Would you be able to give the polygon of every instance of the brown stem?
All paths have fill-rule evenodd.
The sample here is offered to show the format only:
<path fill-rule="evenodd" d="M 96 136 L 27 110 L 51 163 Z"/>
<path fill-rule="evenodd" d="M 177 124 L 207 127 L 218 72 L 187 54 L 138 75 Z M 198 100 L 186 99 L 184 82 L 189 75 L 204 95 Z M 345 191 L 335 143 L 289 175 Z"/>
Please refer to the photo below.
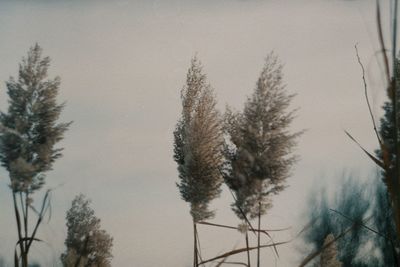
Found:
<path fill-rule="evenodd" d="M 258 231 L 257 238 L 257 267 L 260 267 L 260 231 Z M 259 202 L 258 219 L 258 230 L 262 229 L 261 228 L 260 225 L 261 227 L 261 202 Z"/>
<path fill-rule="evenodd" d="M 250 259 L 250 254 L 249 245 L 248 230 L 246 230 L 245 237 L 246 241 L 247 257 L 247 266 L 249 267 L 251 266 Z"/>
<path fill-rule="evenodd" d="M 196 235 L 197 229 L 196 222 L 193 222 L 194 239 L 194 254 L 193 265 L 194 267 L 198 267 L 198 259 L 197 242 L 197 233 Z"/>
<path fill-rule="evenodd" d="M 247 248 L 243 248 L 239 249 L 236 249 L 222 254 L 213 258 L 200 262 L 200 264 L 204 264 L 207 263 L 221 259 L 223 259 L 230 256 L 242 253 L 247 251 Z M 292 240 L 288 241 L 287 241 L 269 244 L 259 246 L 261 247 L 259 248 L 264 248 L 282 245 L 291 242 Z M 249 247 L 248 250 L 253 250 L 258 249 L 258 247 Z"/>
<path fill-rule="evenodd" d="M 382 28 L 381 17 L 380 7 L 379 0 L 377 0 L 376 3 L 376 17 L 377 21 L 378 35 L 382 53 L 384 62 L 386 78 L 389 86 L 391 82 L 390 73 L 389 62 L 388 58 L 386 54 L 386 50 L 384 41 Z"/>
<path fill-rule="evenodd" d="M 400 182 L 400 145 L 398 137 L 398 118 L 399 120 L 398 111 L 398 98 L 397 85 L 396 78 L 398 70 L 397 71 L 396 56 L 396 50 L 397 28 L 397 13 L 398 1 L 396 0 L 394 2 L 393 26 L 392 41 L 393 41 L 392 54 L 392 64 L 393 69 L 391 86 L 392 86 L 393 97 L 392 98 L 393 112 L 394 128 L 395 153 L 396 157 L 396 161 L 394 173 L 394 186 L 395 190 L 394 203 L 397 233 L 398 236 L 400 236 L 400 214 L 399 210 L 400 206 L 400 194 L 399 190 Z"/>
<path fill-rule="evenodd" d="M 397 18 L 398 4 L 398 0 L 394 0 L 394 5 L 393 12 L 394 10 L 393 19 L 393 26 L 392 47 L 392 51 L 393 65 L 396 59 L 397 47 Z"/>
<path fill-rule="evenodd" d="M 28 267 L 28 255 L 27 250 L 22 256 L 21 254 L 22 262 L 22 267 Z"/>
<path fill-rule="evenodd" d="M 197 228 L 197 222 L 196 225 L 196 232 L 197 246 L 197 250 L 198 258 L 200 261 L 201 262 L 203 261 L 201 253 L 201 247 L 200 240 Z"/>
<path fill-rule="evenodd" d="M 22 192 L 20 192 L 21 207 L 23 214 L 24 224 L 25 244 L 25 248 L 27 248 L 28 244 L 28 208 L 27 197 L 28 193 L 26 191 L 25 194 L 25 202 L 23 201 Z M 25 251 L 28 253 L 28 250 Z"/>
<path fill-rule="evenodd" d="M 23 199 L 22 192 L 19 192 L 19 197 L 20 205 L 22 213 L 22 219 L 23 225 L 20 227 L 25 229 L 26 223 L 26 214 L 25 212 Z M 21 232 L 21 236 L 23 236 L 23 242 L 22 242 L 24 247 L 26 252 L 27 243 L 27 239 L 26 241 L 27 235 L 25 230 L 24 236 Z M 22 228 L 21 231 L 22 232 Z"/>
<path fill-rule="evenodd" d="M 79 267 L 80 265 L 81 260 L 83 255 L 82 254 L 86 253 L 87 248 L 90 236 L 86 236 L 86 238 L 84 246 L 83 246 L 81 251 L 79 251 L 79 256 L 75 263 L 74 267 Z"/>
<path fill-rule="evenodd" d="M 224 228 L 236 230 L 241 230 L 237 227 L 226 225 L 218 224 L 206 222 L 200 221 L 202 222 L 197 222 L 197 224 L 207 225 L 212 226 Z M 251 231 L 258 232 L 270 232 L 279 231 L 283 231 L 291 229 L 291 227 L 286 227 L 288 228 L 274 229 L 261 229 L 259 230 L 255 229 Z M 244 222 L 246 222 L 245 220 Z"/>
<path fill-rule="evenodd" d="M 26 253 L 23 241 L 21 230 L 21 220 L 16 197 L 16 192 L 13 191 L 12 193 L 13 197 L 13 201 L 15 214 L 17 225 L 18 237 L 19 241 L 20 251 L 22 262 L 22 267 L 27 267 L 26 257 L 25 255 Z"/>
<path fill-rule="evenodd" d="M 48 200 L 50 190 L 49 192 L 49 189 L 46 193 L 42 203 L 41 212 L 40 210 L 39 216 L 33 231 L 31 237 L 29 238 L 29 242 L 27 246 L 27 251 L 29 251 L 29 249 L 35 239 L 36 234 L 39 226 L 41 223 L 45 212 L 46 204 Z"/>

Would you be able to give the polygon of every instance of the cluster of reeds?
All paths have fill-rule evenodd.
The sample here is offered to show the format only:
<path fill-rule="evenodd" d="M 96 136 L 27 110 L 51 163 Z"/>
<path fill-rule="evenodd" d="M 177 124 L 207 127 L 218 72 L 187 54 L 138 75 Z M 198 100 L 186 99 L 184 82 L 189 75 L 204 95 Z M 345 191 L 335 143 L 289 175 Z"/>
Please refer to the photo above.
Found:
<path fill-rule="evenodd" d="M 207 82 L 200 63 L 196 56 L 192 61 L 187 75 L 186 84 L 181 93 L 182 103 L 182 118 L 178 121 L 174 134 L 174 158 L 178 166 L 180 181 L 177 185 L 183 200 L 190 204 L 190 211 L 193 220 L 194 248 L 193 267 L 220 260 L 219 265 L 226 263 L 228 257 L 241 253 L 247 253 L 247 263 L 240 263 L 251 267 L 250 252 L 257 249 L 257 266 L 260 267 L 260 248 L 273 247 L 276 254 L 278 254 L 276 247 L 287 242 L 274 242 L 268 230 L 261 229 L 261 218 L 272 205 L 271 197 L 284 190 L 286 180 L 290 175 L 290 170 L 297 158 L 291 154 L 297 139 L 303 132 L 291 133 L 288 128 L 294 117 L 294 111 L 287 111 L 293 95 L 286 92 L 283 80 L 282 66 L 276 55 L 270 53 L 267 57 L 253 94 L 247 99 L 243 112 L 232 112 L 228 108 L 223 120 L 215 107 L 216 103 L 212 88 Z M 246 247 L 229 251 L 210 259 L 202 260 L 197 229 L 198 224 L 237 230 L 245 233 Z M 236 227 L 206 222 L 214 216 L 214 212 L 209 210 L 209 203 L 220 195 L 223 181 L 228 186 L 233 198 L 232 209 L 243 224 Z M 249 230 L 257 239 L 257 246 L 251 247 L 249 243 Z M 262 234 L 270 240 L 268 244 L 261 244 Z M 254 228 L 251 222 L 254 218 L 258 220 L 258 226 Z"/>
<path fill-rule="evenodd" d="M 236 123 L 229 133 L 229 137 L 238 138 L 238 143 L 233 138 L 234 149 L 227 154 L 231 161 L 228 170 L 228 174 L 223 173 L 234 199 L 233 207 L 239 218 L 243 219 L 244 228 L 211 223 L 201 220 L 194 220 L 194 235 L 195 239 L 194 248 L 194 267 L 218 260 L 217 267 L 227 262 L 227 257 L 242 253 L 247 253 L 247 263 L 235 263 L 250 267 L 250 251 L 255 250 L 260 251 L 260 248 L 273 247 L 277 254 L 276 247 L 287 242 L 281 242 L 264 245 L 259 244 L 261 233 L 272 240 L 268 230 L 260 230 L 260 219 L 262 211 L 260 197 L 253 199 L 254 203 L 259 204 L 254 216 L 248 206 L 250 199 L 245 197 L 240 190 L 247 186 L 248 178 L 244 172 L 235 173 L 236 169 L 245 168 L 254 163 L 254 155 L 248 156 L 249 150 L 241 146 L 239 142 L 255 142 L 256 136 L 243 141 L 243 138 L 250 137 L 243 134 L 248 129 L 238 127 L 237 121 L 243 120 L 243 114 L 230 120 Z M 400 122 L 399 94 L 400 66 L 396 58 L 397 44 L 397 18 L 398 0 L 393 0 L 392 5 L 392 14 L 391 18 L 392 30 L 391 36 L 392 44 L 391 60 L 387 52 L 382 25 L 380 5 L 379 0 L 376 1 L 376 16 L 381 54 L 383 59 L 385 70 L 386 89 L 389 100 L 386 107 L 386 123 L 390 125 L 390 131 L 378 127 L 370 106 L 364 68 L 355 45 L 357 59 L 362 71 L 362 79 L 365 91 L 365 96 L 374 130 L 379 146 L 379 150 L 375 155 L 363 148 L 349 132 L 345 132 L 366 154 L 382 171 L 382 179 L 386 187 L 389 197 L 396 227 L 397 240 L 400 236 L 400 132 L 399 128 Z M 199 259 L 197 224 L 231 229 L 240 231 L 244 229 L 246 241 L 246 247 L 232 250 L 207 260 Z M 367 226 L 364 222 L 353 221 L 352 225 L 334 237 L 332 236 L 324 242 L 323 246 L 306 257 L 298 266 L 305 266 L 327 249 L 335 245 L 337 241 L 349 233 L 356 227 L 362 227 L 378 235 L 383 236 L 393 243 L 393 250 L 396 255 L 396 266 L 399 266 L 400 254 L 396 248 L 392 237 L 384 235 Z M 257 246 L 249 246 L 247 230 L 256 235 L 258 240 Z M 180 162 L 176 159 L 180 167 L 186 164 L 184 153 L 189 151 L 182 148 Z M 181 172 L 181 179 L 191 179 L 196 180 L 196 176 L 192 176 Z M 185 137 L 181 134 L 175 143 L 184 146 Z M 254 228 L 249 219 L 249 214 L 251 219 L 258 217 L 258 227 Z M 235 166 L 234 164 L 241 156 L 247 159 Z M 338 215 L 346 218 L 346 214 L 335 211 Z M 259 255 L 256 266 L 260 266 Z M 255 130 L 251 128 L 250 132 Z M 183 198 L 187 201 L 191 200 Z"/>

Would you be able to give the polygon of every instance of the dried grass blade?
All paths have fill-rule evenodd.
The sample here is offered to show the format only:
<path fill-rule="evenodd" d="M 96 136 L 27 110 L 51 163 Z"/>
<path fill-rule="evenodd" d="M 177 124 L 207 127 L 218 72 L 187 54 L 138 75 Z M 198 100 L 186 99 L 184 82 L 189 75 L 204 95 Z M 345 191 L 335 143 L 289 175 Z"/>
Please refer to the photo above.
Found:
<path fill-rule="evenodd" d="M 221 255 L 215 257 L 211 259 L 209 259 L 199 263 L 200 264 L 202 264 L 214 261 L 220 259 L 224 258 L 237 254 L 245 252 L 247 252 L 247 248 L 240 248 L 242 249 L 238 249 L 227 252 Z M 291 241 L 284 241 L 286 242 L 281 242 L 265 245 L 260 246 L 260 248 L 272 247 L 289 243 Z M 255 247 L 249 247 L 248 250 L 253 250 L 258 248 L 257 246 Z"/>
<path fill-rule="evenodd" d="M 359 142 L 346 131 L 345 130 L 346 135 L 354 142 L 366 153 L 368 157 L 374 161 L 378 166 L 385 170 L 385 166 L 383 162 L 382 162 L 371 154 L 365 149 L 361 146 Z"/>

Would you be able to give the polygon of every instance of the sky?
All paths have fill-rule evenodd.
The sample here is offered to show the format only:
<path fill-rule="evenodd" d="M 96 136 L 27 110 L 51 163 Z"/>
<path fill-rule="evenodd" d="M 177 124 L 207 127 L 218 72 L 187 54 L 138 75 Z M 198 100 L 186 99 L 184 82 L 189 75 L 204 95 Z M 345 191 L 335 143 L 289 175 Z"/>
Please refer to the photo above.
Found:
<path fill-rule="evenodd" d="M 274 206 L 263 219 L 263 228 L 293 227 L 285 233 L 274 234 L 275 241 L 291 240 L 306 222 L 302 215 L 312 189 L 326 182 L 332 192 L 342 170 L 352 170 L 365 180 L 373 180 L 373 165 L 345 135 L 343 130 L 348 130 L 370 151 L 377 145 L 365 102 L 361 72 L 354 49 L 356 43 L 365 68 L 372 109 L 377 118 L 382 114 L 380 106 L 385 99 L 375 19 L 375 0 L 203 0 L 60 1 L 0 1 L 0 110 L 7 110 L 6 80 L 17 75 L 18 64 L 31 46 L 37 42 L 51 58 L 50 77 L 61 76 L 60 102 L 67 101 L 61 120 L 74 122 L 59 145 L 65 148 L 63 157 L 56 162 L 53 170 L 47 174 L 46 187 L 34 197 L 38 205 L 46 188 L 52 188 L 52 217 L 41 226 L 39 237 L 47 242 L 34 247 L 31 257 L 46 266 L 56 266 L 59 256 L 65 249 L 63 244 L 66 234 L 65 213 L 75 195 L 82 193 L 92 200 L 92 205 L 103 226 L 114 237 L 113 266 L 192 266 L 192 225 L 188 206 L 180 197 L 176 186 L 178 175 L 173 157 L 173 131 L 181 110 L 180 94 L 191 59 L 195 54 L 202 62 L 209 81 L 215 91 L 221 113 L 227 104 L 240 111 L 245 100 L 252 93 L 266 54 L 274 50 L 284 64 L 284 80 L 288 90 L 297 94 L 291 106 L 299 109 L 291 130 L 308 130 L 300 139 L 296 153 L 301 157 L 288 181 L 289 187 L 273 200 Z M 0 169 L 0 253 L 11 263 L 16 237 L 8 174 Z M 204 259 L 233 248 L 243 246 L 243 237 L 239 233 L 199 226 Z M 297 240 L 279 248 L 281 258 L 277 259 L 269 249 L 262 254 L 262 261 L 274 266 L 296 266 L 302 257 Z M 224 186 L 222 196 L 210 206 L 218 212 L 213 222 L 235 225 L 239 222 L 230 209 L 231 196 Z M 384 27 L 389 17 L 384 11 Z"/>

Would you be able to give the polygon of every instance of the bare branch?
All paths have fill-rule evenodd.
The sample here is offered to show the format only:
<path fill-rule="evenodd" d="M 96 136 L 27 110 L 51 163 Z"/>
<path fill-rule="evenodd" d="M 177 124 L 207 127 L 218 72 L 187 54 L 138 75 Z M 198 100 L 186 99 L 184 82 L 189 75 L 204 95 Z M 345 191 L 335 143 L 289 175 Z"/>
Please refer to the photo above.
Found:
<path fill-rule="evenodd" d="M 379 135 L 376 124 L 374 116 L 372 112 L 371 106 L 369 100 L 367 86 L 365 75 L 365 70 L 360 58 L 358 51 L 357 44 L 355 44 L 355 47 L 357 59 L 362 71 L 362 77 L 364 88 L 364 92 L 366 101 L 371 119 L 373 126 L 373 128 L 380 146 L 382 146 L 382 141 Z"/>

